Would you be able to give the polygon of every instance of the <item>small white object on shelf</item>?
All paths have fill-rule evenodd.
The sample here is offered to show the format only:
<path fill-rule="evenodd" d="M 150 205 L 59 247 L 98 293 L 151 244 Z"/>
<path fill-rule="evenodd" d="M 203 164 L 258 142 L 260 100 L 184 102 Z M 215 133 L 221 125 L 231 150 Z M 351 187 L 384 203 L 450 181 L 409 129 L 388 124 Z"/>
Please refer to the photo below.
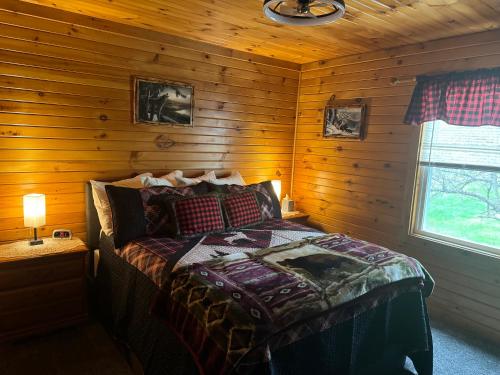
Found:
<path fill-rule="evenodd" d="M 52 236 L 53 239 L 64 240 L 70 240 L 72 237 L 72 231 L 69 229 L 57 229 L 53 231 Z"/>
<path fill-rule="evenodd" d="M 283 198 L 281 208 L 282 212 L 293 212 L 295 208 L 294 203 L 294 201 L 289 198 L 287 193 L 286 196 Z"/>

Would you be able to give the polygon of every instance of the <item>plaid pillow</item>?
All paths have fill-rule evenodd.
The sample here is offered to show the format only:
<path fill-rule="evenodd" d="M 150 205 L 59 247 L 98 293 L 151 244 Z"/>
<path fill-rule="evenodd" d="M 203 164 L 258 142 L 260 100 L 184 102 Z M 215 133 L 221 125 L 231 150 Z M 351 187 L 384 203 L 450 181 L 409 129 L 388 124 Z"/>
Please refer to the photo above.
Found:
<path fill-rule="evenodd" d="M 266 181 L 264 182 L 243 186 L 239 185 L 218 185 L 210 184 L 210 189 L 217 192 L 227 194 L 239 193 L 251 191 L 256 193 L 256 195 L 263 220 L 274 218 L 278 218 L 281 219 L 281 211 L 280 204 L 270 181 Z"/>
<path fill-rule="evenodd" d="M 194 197 L 177 199 L 171 200 L 169 208 L 173 215 L 176 235 L 182 237 L 192 237 L 215 232 L 224 232 L 225 226 L 219 198 L 212 195 L 205 195 Z"/>
<path fill-rule="evenodd" d="M 146 221 L 146 234 L 149 236 L 168 234 L 168 230 L 171 221 L 167 211 L 163 203 L 166 198 L 179 197 L 190 197 L 207 193 L 209 188 L 207 183 L 201 183 L 197 185 L 182 187 L 176 187 L 158 186 L 141 189 L 140 192 L 144 209 L 144 213 Z"/>
<path fill-rule="evenodd" d="M 262 222 L 262 218 L 255 192 L 243 192 L 245 193 L 233 194 L 224 197 L 222 203 L 226 215 L 227 223 L 230 228 L 239 228 L 244 227 Z"/>

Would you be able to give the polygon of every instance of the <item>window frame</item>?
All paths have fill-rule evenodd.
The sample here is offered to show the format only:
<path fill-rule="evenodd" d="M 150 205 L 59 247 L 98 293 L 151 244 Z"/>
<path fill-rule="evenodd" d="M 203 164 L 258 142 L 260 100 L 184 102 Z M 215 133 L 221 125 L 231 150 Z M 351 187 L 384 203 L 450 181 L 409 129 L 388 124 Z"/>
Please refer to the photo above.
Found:
<path fill-rule="evenodd" d="M 423 225 L 425 206 L 428 196 L 429 177 L 432 165 L 425 165 L 420 160 L 424 130 L 423 129 L 424 124 L 422 124 L 420 134 L 417 145 L 417 157 L 415 161 L 415 174 L 413 194 L 411 196 L 411 210 L 409 230 L 409 236 L 422 239 L 460 249 L 488 255 L 500 256 L 500 249 L 490 246 L 445 235 L 424 230 Z M 478 166 L 479 170 L 483 168 Z"/>

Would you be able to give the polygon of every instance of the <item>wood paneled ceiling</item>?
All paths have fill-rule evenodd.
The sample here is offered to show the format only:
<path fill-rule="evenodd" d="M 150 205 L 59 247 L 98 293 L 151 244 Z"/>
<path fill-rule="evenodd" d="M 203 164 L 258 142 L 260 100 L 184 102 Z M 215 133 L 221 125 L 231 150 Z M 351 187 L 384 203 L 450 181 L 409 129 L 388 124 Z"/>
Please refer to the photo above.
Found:
<path fill-rule="evenodd" d="M 299 63 L 303 63 L 442 38 L 500 28 L 500 0 L 346 0 L 347 12 L 343 19 L 331 25 L 310 27 L 296 27 L 279 25 L 263 17 L 262 0 L 93 0 L 22 0 L 29 2 L 126 24 L 159 31 L 191 39 L 200 40 L 217 45 Z"/>

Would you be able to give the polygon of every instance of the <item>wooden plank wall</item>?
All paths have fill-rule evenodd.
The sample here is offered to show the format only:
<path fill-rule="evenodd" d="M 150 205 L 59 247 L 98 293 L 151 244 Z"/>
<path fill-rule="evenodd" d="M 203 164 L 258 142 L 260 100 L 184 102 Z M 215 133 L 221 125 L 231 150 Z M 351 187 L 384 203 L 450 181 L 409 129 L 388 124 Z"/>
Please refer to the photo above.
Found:
<path fill-rule="evenodd" d="M 61 227 L 70 228 L 76 235 L 85 236 L 84 181 L 128 176 L 135 172 L 153 171 L 157 174 L 175 169 L 192 170 L 240 170 L 248 182 L 281 177 L 286 192 L 290 181 L 299 69 L 299 65 L 183 39 L 34 5 L 5 0 L 0 6 L 0 125 L 0 242 L 28 238 L 30 231 L 23 227 L 22 195 L 33 192 L 47 193 L 47 224 L 43 229 L 43 235 L 50 235 L 53 229 Z M 195 88 L 195 115 L 193 128 L 133 125 L 130 120 L 130 79 L 132 75 L 163 78 L 193 84 Z M 162 149 L 162 142 L 168 139 L 175 141 L 174 147 Z"/>
<path fill-rule="evenodd" d="M 489 337 L 500 341 L 500 259 L 450 248 L 427 241 L 416 241 L 408 236 L 409 203 L 412 195 L 419 129 L 401 124 L 414 86 L 413 78 L 420 74 L 500 66 L 500 30 L 467 36 L 311 63 L 302 66 L 293 188 L 293 194 L 299 208 L 310 214 L 313 223 L 329 231 L 344 232 L 363 239 L 394 247 L 417 257 L 427 266 L 438 282 L 431 305 L 433 315 L 453 320 L 477 333 L 481 332 Z M 338 99 L 365 98 L 370 101 L 367 138 L 363 142 L 322 138 L 323 107 L 333 93 Z"/>

